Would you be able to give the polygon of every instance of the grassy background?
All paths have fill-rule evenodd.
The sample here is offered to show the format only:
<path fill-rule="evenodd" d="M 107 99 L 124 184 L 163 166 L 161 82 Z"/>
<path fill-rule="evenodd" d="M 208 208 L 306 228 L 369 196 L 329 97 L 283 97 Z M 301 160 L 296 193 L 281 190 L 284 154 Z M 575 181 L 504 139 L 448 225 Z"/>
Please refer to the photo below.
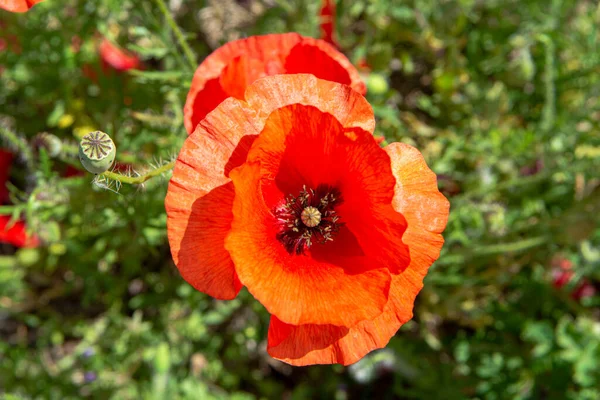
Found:
<path fill-rule="evenodd" d="M 164 197 L 169 174 L 149 180 L 142 186 L 123 186 L 87 175 L 64 178 L 68 164 L 79 168 L 73 149 L 78 137 L 98 128 L 109 133 L 118 145 L 117 160 L 135 176 L 173 159 L 185 137 L 181 113 L 193 71 L 154 0 L 45 1 L 26 14 L 0 14 L 0 132 L 3 146 L 20 155 L 11 170 L 11 203 L 1 207 L 2 214 L 22 215 L 44 243 L 37 249 L 17 249 L 0 244 L 0 392 L 7 398 L 221 399 L 285 398 L 556 399 L 600 399 L 600 228 L 600 131 L 600 9 L 594 0 L 337 0 L 341 50 L 357 65 L 360 60 L 370 89 L 368 96 L 378 118 L 377 133 L 390 141 L 403 141 L 416 145 L 426 156 L 452 206 L 441 259 L 432 267 L 415 307 L 415 318 L 401 329 L 385 350 L 377 351 L 351 367 L 321 366 L 294 369 L 265 355 L 268 314 L 244 289 L 235 301 L 220 302 L 195 291 L 180 278 L 171 261 L 165 231 Z M 169 3 L 175 18 L 186 34 L 198 62 L 225 41 L 253 34 L 293 31 L 318 37 L 318 0 L 184 0 Z M 140 55 L 145 70 L 119 74 L 102 65 L 97 47 L 103 36 Z M 35 135 L 49 131 L 65 142 L 59 155 L 35 149 Z M 564 286 L 556 281 L 565 271 L 571 273 Z"/>

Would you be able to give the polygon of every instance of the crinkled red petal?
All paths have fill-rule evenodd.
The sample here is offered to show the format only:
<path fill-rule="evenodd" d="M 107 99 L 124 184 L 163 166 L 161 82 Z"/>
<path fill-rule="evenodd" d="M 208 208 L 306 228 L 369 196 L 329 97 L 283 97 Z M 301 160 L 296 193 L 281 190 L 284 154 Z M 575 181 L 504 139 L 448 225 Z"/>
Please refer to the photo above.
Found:
<path fill-rule="evenodd" d="M 238 100 L 229 99 L 207 117 L 187 139 L 178 157 L 165 201 L 167 216 L 169 242 L 174 261 L 183 277 L 198 290 L 220 299 L 232 299 L 237 295 L 241 286 L 231 259 L 224 247 L 224 240 L 231 226 L 234 191 L 228 175 L 229 171 L 244 162 L 249 148 L 257 133 L 255 127 L 248 122 L 253 118 L 251 110 Z"/>

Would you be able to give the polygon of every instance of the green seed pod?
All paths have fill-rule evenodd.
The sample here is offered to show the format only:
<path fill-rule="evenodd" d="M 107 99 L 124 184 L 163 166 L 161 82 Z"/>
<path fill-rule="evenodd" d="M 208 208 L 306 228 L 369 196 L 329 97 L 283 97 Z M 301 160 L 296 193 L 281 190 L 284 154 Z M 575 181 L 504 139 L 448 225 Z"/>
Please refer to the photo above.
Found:
<path fill-rule="evenodd" d="M 80 142 L 79 151 L 80 160 L 85 169 L 94 174 L 99 174 L 108 170 L 112 165 L 115 159 L 116 153 L 116 146 L 108 134 L 100 131 L 95 131 L 84 136 Z"/>

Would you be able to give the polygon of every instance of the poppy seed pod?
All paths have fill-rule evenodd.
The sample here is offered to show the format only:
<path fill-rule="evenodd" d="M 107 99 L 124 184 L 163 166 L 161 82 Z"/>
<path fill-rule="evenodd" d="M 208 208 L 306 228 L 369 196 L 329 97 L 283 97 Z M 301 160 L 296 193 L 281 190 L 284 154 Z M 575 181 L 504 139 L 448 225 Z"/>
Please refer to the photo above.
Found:
<path fill-rule="evenodd" d="M 116 154 L 116 146 L 108 134 L 100 131 L 95 131 L 84 136 L 81 141 L 79 147 L 79 157 L 82 164 L 89 172 L 96 174 L 102 173 L 108 170 L 113 164 Z"/>

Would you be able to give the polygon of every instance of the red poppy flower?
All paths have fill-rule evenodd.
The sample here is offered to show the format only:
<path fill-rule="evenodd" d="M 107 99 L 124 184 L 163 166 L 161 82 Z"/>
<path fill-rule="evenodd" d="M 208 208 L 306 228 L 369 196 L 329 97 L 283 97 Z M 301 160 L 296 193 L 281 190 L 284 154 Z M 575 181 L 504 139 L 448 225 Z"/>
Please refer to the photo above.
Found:
<path fill-rule="evenodd" d="M 11 152 L 1 149 L 0 150 L 0 204 L 4 203 L 8 198 L 8 188 L 6 187 L 6 183 L 8 179 L 12 162 L 14 156 Z"/>
<path fill-rule="evenodd" d="M 558 290 L 564 286 L 569 283 L 574 274 L 572 269 L 573 267 L 573 263 L 562 255 L 557 255 L 552 258 L 551 263 L 553 267 L 552 274 L 553 284 Z"/>
<path fill-rule="evenodd" d="M 66 168 L 62 174 L 63 177 L 65 178 L 78 177 L 85 176 L 85 173 L 81 170 L 74 167 L 70 165 L 67 165 Z"/>
<path fill-rule="evenodd" d="M 36 247 L 39 243 L 38 238 L 26 235 L 26 227 L 23 221 L 18 221 L 13 224 L 10 223 L 12 217 L 5 215 L 0 215 L 0 243 L 8 243 L 16 247 Z M 0 204 L 4 203 L 8 198 L 8 188 L 6 187 L 6 183 L 9 177 L 10 169 L 14 157 L 11 152 L 1 149 L 0 150 Z"/>
<path fill-rule="evenodd" d="M 320 16 L 320 23 L 321 39 L 334 46 L 339 47 L 336 36 L 335 29 L 336 6 L 334 0 L 323 0 L 322 5 L 319 16 Z"/>
<path fill-rule="evenodd" d="M 204 60 L 195 72 L 184 110 L 184 122 L 188 133 L 192 133 L 197 125 L 207 114 L 228 97 L 234 97 L 243 101 L 245 88 L 260 77 L 279 74 L 309 73 L 319 78 L 349 85 L 361 94 L 366 94 L 366 86 L 361 80 L 356 70 L 345 56 L 327 43 L 318 39 L 303 37 L 296 33 L 287 33 L 251 37 L 228 43 L 215 51 Z"/>
<path fill-rule="evenodd" d="M 117 46 L 107 39 L 105 38 L 101 43 L 99 49 L 100 54 L 104 67 L 109 67 L 119 72 L 127 71 L 133 69 L 141 69 L 141 61 L 137 56 Z"/>
<path fill-rule="evenodd" d="M 552 283 L 556 289 L 560 289 L 567 285 L 575 275 L 573 268 L 573 263 L 562 255 L 558 255 L 552 258 L 551 263 L 553 267 L 552 272 Z M 571 290 L 571 297 L 578 301 L 586 297 L 591 297 L 595 295 L 596 289 L 587 279 L 583 278 L 575 288 Z"/>
<path fill-rule="evenodd" d="M 572 271 L 556 270 L 552 272 L 553 278 L 553 284 L 555 288 L 559 289 L 569 283 L 573 276 L 574 275 Z"/>
<path fill-rule="evenodd" d="M 35 4 L 39 3 L 44 0 L 0 0 L 0 8 L 7 10 L 11 12 L 25 12 L 32 8 Z"/>
<path fill-rule="evenodd" d="M 268 338 L 268 351 L 274 357 L 294 365 L 325 363 L 353 363 L 375 348 L 383 347 L 401 326 L 412 317 L 413 303 L 429 267 L 438 256 L 443 242 L 441 234 L 447 222 L 449 203 L 437 189 L 435 174 L 427 167 L 419 151 L 407 144 L 395 143 L 381 149 L 372 135 L 375 123 L 372 108 L 362 96 L 348 86 L 319 79 L 307 74 L 269 76 L 258 80 L 246 89 L 245 100 L 228 98 L 198 124 L 195 132 L 188 137 L 178 157 L 165 202 L 168 219 L 168 235 L 173 258 L 182 276 L 195 288 L 219 299 L 233 299 L 244 284 L 272 315 Z"/>
<path fill-rule="evenodd" d="M 13 224 L 10 223 L 11 217 L 4 215 L 0 215 L 0 243 L 7 243 L 19 248 L 28 247 L 36 247 L 40 244 L 37 238 L 26 233 L 26 224 L 22 221 L 18 221 Z"/>
<path fill-rule="evenodd" d="M 582 300 L 583 298 L 592 297 L 596 295 L 596 288 L 586 280 L 584 278 L 580 284 L 571 294 L 572 298 L 573 298 L 578 301 Z"/>

